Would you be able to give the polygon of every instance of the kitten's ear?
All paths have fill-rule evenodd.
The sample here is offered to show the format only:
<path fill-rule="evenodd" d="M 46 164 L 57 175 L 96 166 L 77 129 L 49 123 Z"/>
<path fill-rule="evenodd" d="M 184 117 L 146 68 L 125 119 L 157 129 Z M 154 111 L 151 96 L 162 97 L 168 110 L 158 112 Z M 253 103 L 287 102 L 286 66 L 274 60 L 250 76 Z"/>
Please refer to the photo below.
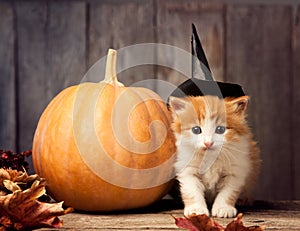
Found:
<path fill-rule="evenodd" d="M 246 111 L 248 105 L 249 99 L 249 97 L 247 96 L 242 96 L 231 100 L 230 102 L 234 107 L 234 111 L 235 113 L 239 113 L 239 114 L 245 111 Z"/>
<path fill-rule="evenodd" d="M 169 104 L 172 110 L 175 111 L 181 111 L 185 109 L 187 104 L 187 101 L 185 99 L 171 96 L 169 98 Z"/>

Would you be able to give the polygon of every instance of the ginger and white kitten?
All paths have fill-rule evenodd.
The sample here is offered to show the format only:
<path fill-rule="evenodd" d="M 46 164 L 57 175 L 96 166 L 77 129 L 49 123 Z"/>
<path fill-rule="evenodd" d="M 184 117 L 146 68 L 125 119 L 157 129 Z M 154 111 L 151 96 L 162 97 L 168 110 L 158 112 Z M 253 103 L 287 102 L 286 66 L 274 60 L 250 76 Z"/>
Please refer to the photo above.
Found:
<path fill-rule="evenodd" d="M 220 99 L 214 96 L 201 96 L 182 98 L 171 97 L 169 102 L 173 118 L 172 129 L 176 137 L 177 155 L 175 166 L 176 175 L 180 185 L 181 196 L 185 205 L 184 210 L 184 215 L 188 217 L 194 214 L 210 214 L 206 203 L 212 203 L 211 215 L 218 217 L 234 217 L 237 213 L 235 206 L 238 198 L 246 199 L 250 199 L 252 190 L 258 174 L 260 165 L 259 150 L 256 144 L 253 140 L 253 136 L 247 124 L 246 117 L 246 110 L 248 103 L 248 96 L 244 96 L 237 98 L 230 98 Z"/>

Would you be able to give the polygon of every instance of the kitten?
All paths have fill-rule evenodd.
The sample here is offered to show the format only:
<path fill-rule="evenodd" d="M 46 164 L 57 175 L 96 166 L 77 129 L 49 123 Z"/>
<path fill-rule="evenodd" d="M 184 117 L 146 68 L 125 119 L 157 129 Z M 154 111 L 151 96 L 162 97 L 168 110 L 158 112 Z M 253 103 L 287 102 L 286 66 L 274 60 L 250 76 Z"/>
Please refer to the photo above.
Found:
<path fill-rule="evenodd" d="M 239 197 L 244 199 L 251 198 L 251 192 L 258 174 L 260 165 L 259 150 L 256 144 L 253 140 L 253 136 L 247 124 L 246 117 L 246 112 L 249 96 L 244 96 L 237 98 L 230 98 L 220 99 L 215 96 L 200 96 L 183 98 L 170 97 L 169 103 L 173 118 L 172 129 L 176 137 L 177 155 L 175 166 L 176 175 L 180 185 L 180 190 L 184 205 L 184 215 L 188 217 L 194 214 L 204 214 L 209 215 L 209 211 L 206 202 L 212 203 L 211 215 L 218 217 L 232 217 L 236 216 L 237 212 L 235 205 Z"/>

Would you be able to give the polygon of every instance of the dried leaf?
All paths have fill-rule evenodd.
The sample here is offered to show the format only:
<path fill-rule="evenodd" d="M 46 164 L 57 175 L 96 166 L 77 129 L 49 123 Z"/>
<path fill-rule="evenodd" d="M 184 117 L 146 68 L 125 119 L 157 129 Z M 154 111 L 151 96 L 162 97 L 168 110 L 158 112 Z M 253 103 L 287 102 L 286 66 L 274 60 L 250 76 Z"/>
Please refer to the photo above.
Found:
<path fill-rule="evenodd" d="M 33 182 L 38 179 L 40 178 L 37 174 L 33 175 L 28 175 L 25 169 L 22 170 L 25 172 L 9 169 L 5 169 L 1 168 L 0 171 L 0 196 L 10 194 L 8 193 L 13 192 L 17 190 L 24 190 L 30 187 Z"/>
<path fill-rule="evenodd" d="M 3 183 L 4 180 L 10 180 L 11 178 L 10 179 L 10 174 L 5 169 L 1 168 L 0 171 L 0 187 L 3 187 L 4 186 Z"/>
<path fill-rule="evenodd" d="M 175 219 L 175 223 L 177 226 L 178 227 L 187 229 L 191 231 L 198 231 L 199 229 L 193 225 L 191 221 L 189 219 L 183 218 L 177 218 L 173 216 L 171 216 Z"/>
<path fill-rule="evenodd" d="M 231 222 L 227 225 L 225 229 L 213 219 L 204 214 L 201 215 L 196 215 L 189 218 L 176 218 L 173 216 L 171 216 L 175 219 L 175 223 L 178 227 L 187 229 L 191 231 L 260 231 L 264 230 L 265 226 L 256 226 L 246 227 L 243 225 L 242 218 L 242 214 L 238 214 L 238 216 Z"/>
<path fill-rule="evenodd" d="M 225 231 L 261 231 L 265 229 L 265 227 L 263 226 L 256 226 L 246 227 L 243 225 L 242 218 L 243 215 L 240 213 L 234 220 L 227 225 Z"/>
<path fill-rule="evenodd" d="M 204 214 L 201 215 L 189 217 L 191 218 L 189 219 L 198 229 L 199 230 L 219 231 L 224 231 L 224 228 L 211 218 Z"/>
<path fill-rule="evenodd" d="M 1 188 L 0 201 L 0 230 L 31 230 L 36 228 L 49 227 L 53 227 L 57 228 L 62 226 L 62 221 L 57 216 L 63 215 L 74 211 L 70 208 L 65 210 L 62 207 L 63 202 L 57 203 L 46 203 L 38 201 L 38 198 L 45 195 L 46 192 L 45 187 L 45 180 L 40 178 L 36 175 L 28 176 L 26 172 L 19 172 L 15 170 L 5 170 L 6 173 L 0 168 L 0 177 L 3 175 L 1 183 L 6 188 L 6 192 Z M 22 190 L 21 186 L 26 186 L 25 190 Z M 15 182 L 11 180 L 17 180 Z M 4 178 L 11 178 L 9 179 Z"/>
<path fill-rule="evenodd" d="M 5 187 L 6 188 L 10 191 L 13 192 L 17 191 L 21 191 L 21 188 L 15 183 L 9 180 L 4 180 L 3 183 Z"/>
<path fill-rule="evenodd" d="M 224 231 L 224 228 L 211 218 L 204 214 L 200 215 L 196 215 L 189 218 L 178 218 L 172 217 L 175 219 L 175 223 L 178 227 L 187 229 L 191 231 Z"/>

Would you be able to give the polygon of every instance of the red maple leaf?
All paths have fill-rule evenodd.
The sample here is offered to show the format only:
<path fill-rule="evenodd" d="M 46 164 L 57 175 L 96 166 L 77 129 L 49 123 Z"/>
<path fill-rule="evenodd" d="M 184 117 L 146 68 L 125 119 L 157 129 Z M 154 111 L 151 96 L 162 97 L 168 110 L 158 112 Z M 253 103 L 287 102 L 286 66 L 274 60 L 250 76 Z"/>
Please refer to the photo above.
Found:
<path fill-rule="evenodd" d="M 190 231 L 260 231 L 264 230 L 265 227 L 261 226 L 256 226 L 246 227 L 243 225 L 242 218 L 242 214 L 240 213 L 235 219 L 226 226 L 226 228 L 223 227 L 217 222 L 213 219 L 204 214 L 200 215 L 196 215 L 188 218 L 184 217 L 185 218 L 176 218 L 173 216 L 171 216 L 175 219 L 175 223 L 178 227 L 187 229 Z"/>

